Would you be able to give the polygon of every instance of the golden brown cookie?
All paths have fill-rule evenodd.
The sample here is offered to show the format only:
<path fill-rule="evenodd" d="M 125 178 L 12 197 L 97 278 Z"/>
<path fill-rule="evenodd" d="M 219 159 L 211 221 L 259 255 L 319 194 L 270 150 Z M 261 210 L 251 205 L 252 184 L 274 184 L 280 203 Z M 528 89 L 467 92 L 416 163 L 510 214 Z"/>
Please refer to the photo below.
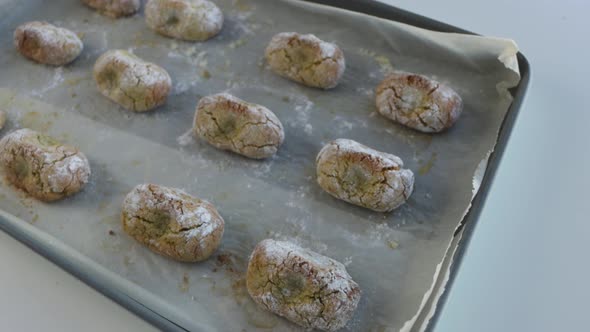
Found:
<path fill-rule="evenodd" d="M 29 129 L 20 129 L 9 134 L 0 140 L 0 163 L 9 182 L 36 198 L 43 201 L 54 201 L 76 193 L 81 190 L 88 181 L 91 172 L 88 160 L 77 148 L 60 143 L 52 138 Z"/>
<path fill-rule="evenodd" d="M 149 0 L 145 8 L 146 24 L 153 30 L 165 36 L 190 41 L 203 41 L 211 38 L 216 35 L 221 31 L 224 19 L 221 10 L 212 2 L 205 0 Z"/>
<path fill-rule="evenodd" d="M 410 196 L 413 190 L 414 176 L 411 170 L 404 169 L 402 160 L 396 156 L 375 150 L 349 139 L 337 139 L 325 145 L 319 153 L 316 159 L 318 184 L 327 192 L 333 196 L 350 203 L 380 212 L 392 211 L 404 203 Z"/>
<path fill-rule="evenodd" d="M 99 57 L 94 66 L 93 75 L 98 88 L 103 95 L 127 109 L 132 111 L 141 112 L 151 110 L 165 103 L 171 89 L 171 79 L 166 70 L 156 64 L 145 61 L 131 53 L 123 50 L 109 50 Z"/>
<path fill-rule="evenodd" d="M 451 127 L 458 119 L 462 111 L 463 105 L 461 97 L 450 87 L 422 75 L 400 72 L 396 72 L 384 79 L 376 89 L 376 104 L 379 113 L 392 120 L 406 126 L 423 132 L 430 133 L 440 132 Z"/>
<path fill-rule="evenodd" d="M 64 28 L 60 28 L 46 22 L 35 21 L 26 23 L 18 27 L 14 33 L 14 44 L 17 50 L 24 56 L 39 63 L 58 66 L 64 65 L 69 63 L 76 59 L 83 50 L 83 43 L 74 32 Z"/>
<path fill-rule="evenodd" d="M 330 258 L 300 247 L 289 242 L 268 239 L 259 243 L 251 254 L 248 266 L 246 283 L 248 291 L 253 300 L 267 310 L 283 317 L 307 329 L 318 329 L 328 331 L 335 331 L 345 326 L 353 315 L 361 296 L 361 291 L 358 285 L 347 272 L 345 266 Z"/>
<path fill-rule="evenodd" d="M 334 88 L 338 83 L 345 70 L 345 61 L 343 53 L 339 47 L 335 44 L 324 41 L 311 34 L 302 35 L 294 32 L 284 32 L 276 35 L 272 38 L 265 51 L 265 57 L 271 69 L 277 74 L 308 86 L 326 89 Z"/>
<path fill-rule="evenodd" d="M 190 195 L 181 190 L 152 184 L 142 184 L 135 187 L 125 198 L 123 203 L 122 222 L 124 231 L 136 240 L 155 252 L 178 261 L 191 262 L 197 262 L 207 259 L 219 246 L 224 230 L 224 221 L 212 204 Z"/>
<path fill-rule="evenodd" d="M 82 0 L 82 2 L 91 8 L 96 9 L 100 13 L 108 17 L 117 18 L 125 16 L 129 16 L 134 14 L 140 9 L 141 1 L 139 0 Z"/>
<path fill-rule="evenodd" d="M 236 97 L 226 93 L 222 93 L 202 98 L 199 102 L 195 113 L 193 130 L 197 136 L 202 138 L 217 148 L 232 151 L 250 158 L 260 159 L 269 157 L 276 153 L 284 138 L 284 132 L 282 124 L 273 112 L 263 106 L 246 102 Z"/>

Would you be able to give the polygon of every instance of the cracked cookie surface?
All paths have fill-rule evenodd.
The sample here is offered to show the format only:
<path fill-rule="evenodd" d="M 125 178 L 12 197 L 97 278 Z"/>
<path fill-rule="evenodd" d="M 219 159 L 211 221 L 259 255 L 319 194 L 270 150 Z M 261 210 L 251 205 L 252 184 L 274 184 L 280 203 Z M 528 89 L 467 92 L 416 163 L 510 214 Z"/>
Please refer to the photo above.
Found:
<path fill-rule="evenodd" d="M 463 105 L 461 97 L 451 88 L 425 76 L 402 72 L 398 72 L 390 75 L 381 82 L 376 89 L 376 105 L 379 113 L 392 120 L 406 126 L 423 132 L 430 133 L 440 132 L 451 127 L 458 119 L 462 111 Z"/>
<path fill-rule="evenodd" d="M 193 130 L 195 134 L 217 148 L 234 152 L 250 158 L 261 159 L 269 157 L 276 153 L 284 139 L 284 130 L 282 124 L 273 112 L 263 106 L 246 102 L 236 97 L 226 93 L 222 93 L 204 97 L 199 101 L 195 114 Z"/>
<path fill-rule="evenodd" d="M 8 181 L 18 188 L 23 190 L 30 195 L 42 201 L 54 201 L 73 194 L 81 190 L 88 181 L 91 172 L 88 160 L 77 148 L 60 143 L 52 138 L 29 129 L 20 129 L 9 134 L 0 140 L 0 163 Z"/>
<path fill-rule="evenodd" d="M 161 67 L 153 63 L 148 62 L 124 50 L 110 50 L 101 55 L 97 60 L 94 66 L 93 75 L 98 88 L 103 95 L 127 109 L 138 112 L 148 111 L 164 104 L 171 89 L 171 79 L 168 73 Z"/>
<path fill-rule="evenodd" d="M 212 2 L 205 0 L 151 0 L 146 4 L 145 13 L 145 19 L 148 26 L 155 31 L 165 36 L 190 41 L 203 41 L 211 38 L 216 35 L 221 31 L 223 24 L 223 14 L 219 8 Z"/>
<path fill-rule="evenodd" d="M 178 261 L 191 262 L 197 262 L 207 259 L 219 246 L 224 230 L 224 221 L 212 204 L 190 195 L 179 189 L 165 187 L 153 184 L 142 184 L 135 187 L 125 198 L 123 203 L 122 222 L 124 231 L 136 240 L 155 252 Z"/>
<path fill-rule="evenodd" d="M 67 29 L 54 26 L 46 22 L 34 21 L 18 26 L 14 33 L 14 44 L 19 53 L 26 57 L 39 63 L 57 66 L 68 64 L 77 58 L 83 50 L 83 43 L 75 33 Z"/>
<path fill-rule="evenodd" d="M 265 51 L 265 57 L 271 69 L 277 74 L 308 86 L 326 89 L 334 88 L 338 83 L 345 70 L 345 61 L 343 53 L 339 47 L 335 44 L 324 41 L 311 34 L 304 35 L 293 32 L 284 32 L 276 35 L 272 38 Z"/>
<path fill-rule="evenodd" d="M 102 14 L 109 17 L 116 18 L 133 15 L 135 13 L 140 9 L 141 1 L 139 0 L 82 0 L 83 3 L 89 7 L 95 9 Z"/>
<path fill-rule="evenodd" d="M 260 242 L 255 248 L 250 257 L 247 273 L 247 289 L 253 300 L 264 308 L 293 322 L 306 328 L 312 328 L 330 331 L 334 331 L 344 327 L 353 315 L 361 296 L 361 291 L 358 285 L 347 272 L 344 265 L 330 258 L 300 247 L 289 242 L 268 239 Z"/>
<path fill-rule="evenodd" d="M 379 212 L 389 212 L 404 204 L 413 192 L 414 176 L 412 170 L 404 169 L 402 160 L 397 156 L 375 150 L 349 139 L 338 139 L 329 143 L 322 148 L 316 159 L 317 183 L 328 193 L 341 200 Z"/>

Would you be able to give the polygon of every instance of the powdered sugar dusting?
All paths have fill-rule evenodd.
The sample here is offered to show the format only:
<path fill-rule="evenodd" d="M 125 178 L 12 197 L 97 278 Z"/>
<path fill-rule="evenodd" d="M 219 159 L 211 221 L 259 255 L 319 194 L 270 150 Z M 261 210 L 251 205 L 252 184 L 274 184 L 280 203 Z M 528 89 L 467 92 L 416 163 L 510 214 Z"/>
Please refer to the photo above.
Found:
<path fill-rule="evenodd" d="M 136 215 L 141 209 L 156 210 L 161 210 L 167 212 L 172 217 L 179 228 L 189 228 L 212 222 L 212 217 L 209 211 L 202 206 L 203 202 L 178 189 L 152 185 L 150 184 L 142 184 L 135 187 L 127 196 L 124 203 L 125 209 L 130 215 Z M 193 204 L 186 204 L 181 202 L 191 203 Z"/>
<path fill-rule="evenodd" d="M 203 0 L 197 0 L 196 3 L 202 2 L 203 9 L 198 11 L 199 17 L 200 15 L 198 22 L 202 25 L 202 29 L 206 31 L 219 30 L 223 24 L 223 14 L 219 8 L 213 3 L 209 1 Z"/>
<path fill-rule="evenodd" d="M 210 38 L 218 33 L 222 28 L 224 19 L 221 10 L 213 2 L 205 0 L 182 0 L 170 1 L 154 0 L 148 2 L 145 9 L 146 22 L 149 27 L 167 36 L 182 39 L 197 41 L 203 41 Z M 172 24 L 169 23 L 171 13 L 176 16 L 172 16 L 176 21 Z"/>
<path fill-rule="evenodd" d="M 151 249 L 167 256 L 181 261 L 194 262 L 203 260 L 209 257 L 220 243 L 224 228 L 224 222 L 215 209 L 212 204 L 194 197 L 179 189 L 165 187 L 152 184 L 142 184 L 135 187 L 126 197 L 123 204 L 123 222 L 125 231 L 140 242 L 148 245 Z"/>
<path fill-rule="evenodd" d="M 404 204 L 413 191 L 414 177 L 411 170 L 403 169 L 403 161 L 397 156 L 375 150 L 349 139 L 337 139 L 325 145 L 320 151 L 317 156 L 318 183 L 325 191 L 338 198 L 347 202 L 380 212 L 389 212 Z M 347 161 L 348 166 L 344 168 L 340 166 L 341 161 Z"/>
<path fill-rule="evenodd" d="M 66 29 L 57 27 L 46 22 L 32 21 L 17 27 L 14 33 L 14 45 L 21 54 L 37 62 L 52 65 L 60 66 L 69 63 L 79 56 L 83 48 L 83 44 L 76 34 Z"/>
<path fill-rule="evenodd" d="M 334 88 L 344 73 L 346 65 L 343 53 L 336 44 L 323 41 L 314 35 L 310 34 L 303 35 L 293 32 L 284 32 L 275 35 L 269 43 L 265 51 L 265 57 L 271 70 L 282 76 L 298 82 L 308 86 L 326 89 Z M 306 54 L 304 57 L 297 54 Z"/>
<path fill-rule="evenodd" d="M 353 140 L 347 139 L 336 139 L 329 144 L 325 146 L 322 150 L 331 148 L 330 145 L 338 146 L 339 150 L 343 152 L 359 152 L 364 153 L 368 155 L 377 155 L 383 158 L 384 163 L 384 167 L 403 167 L 403 161 L 397 156 L 376 150 L 375 150 Z M 322 153 L 320 150 L 320 154 Z"/>
<path fill-rule="evenodd" d="M 165 70 L 153 63 L 147 62 L 131 53 L 127 51 L 119 50 L 112 50 L 105 54 L 104 61 L 113 61 L 125 63 L 128 65 L 128 70 L 125 70 L 122 74 L 121 81 L 121 85 L 130 85 L 137 84 L 139 79 L 143 85 L 150 86 L 164 82 L 169 85 L 171 84 L 171 79 Z"/>
<path fill-rule="evenodd" d="M 0 161 L 6 168 L 7 172 L 17 172 L 24 162 L 26 171 L 24 180 L 14 177 L 13 183 L 22 188 L 31 195 L 42 200 L 54 200 L 65 197 L 78 191 L 87 183 L 90 173 L 90 166 L 85 156 L 72 146 L 63 145 L 49 137 L 26 128 L 17 130 L 5 136 L 0 142 Z M 35 183 L 34 187 L 29 185 L 32 179 Z"/>
<path fill-rule="evenodd" d="M 31 95 L 38 97 L 42 97 L 45 93 L 57 87 L 64 81 L 63 72 L 63 67 L 59 67 L 54 69 L 54 73 L 50 82 L 49 83 L 38 90 L 31 90 Z"/>
<path fill-rule="evenodd" d="M 370 57 L 379 65 L 379 72 L 382 74 L 388 74 L 393 72 L 394 70 L 393 66 L 387 57 L 383 55 L 376 54 L 376 52 L 367 49 L 361 48 L 358 50 L 358 54 Z M 372 72 L 373 75 L 370 76 L 375 76 Z"/>
<path fill-rule="evenodd" d="M 181 135 L 177 137 L 176 142 L 181 146 L 187 146 L 193 144 L 195 141 L 193 130 L 192 128 L 191 128 Z"/>
<path fill-rule="evenodd" d="M 336 53 L 338 48 L 335 44 L 323 41 L 321 41 L 320 45 L 322 57 L 327 58 L 332 58 L 336 56 Z"/>
<path fill-rule="evenodd" d="M 288 99 L 294 103 L 294 110 L 296 113 L 296 121 L 292 121 L 288 122 L 289 126 L 293 128 L 302 128 L 305 134 L 312 135 L 313 128 L 310 122 L 311 115 L 310 112 L 314 105 L 315 104 L 304 95 L 294 93 L 287 96 Z"/>
<path fill-rule="evenodd" d="M 57 46 L 64 42 L 63 41 L 65 38 L 68 42 L 75 43 L 78 48 L 82 50 L 83 45 L 80 39 L 71 31 L 67 29 L 58 27 L 55 26 L 46 22 L 29 22 L 22 26 L 23 29 L 26 29 L 33 33 L 37 37 L 39 42 L 41 43 L 40 47 Z"/>
<path fill-rule="evenodd" d="M 323 266 L 334 266 L 339 268 L 343 268 L 342 264 L 328 257 L 320 255 L 308 249 L 305 249 L 291 242 L 272 240 L 268 239 L 260 243 L 261 248 L 265 253 L 268 258 L 275 260 L 282 261 L 286 257 L 289 252 L 291 252 L 295 255 L 303 256 L 315 264 Z"/>
<path fill-rule="evenodd" d="M 25 26 L 35 34 L 36 34 L 40 42 L 44 45 L 54 45 L 60 42 L 61 38 L 60 37 L 61 33 L 69 30 L 61 29 L 47 23 L 37 22 L 32 22 Z"/>
<path fill-rule="evenodd" d="M 60 192 L 64 190 L 63 186 L 71 181 L 75 173 L 78 176 L 79 180 L 85 183 L 87 182 L 90 174 L 90 170 L 88 160 L 82 154 L 78 153 L 70 156 L 53 164 L 53 172 L 48 177 L 48 181 L 51 188 L 54 192 Z"/>
<path fill-rule="evenodd" d="M 267 272 L 269 282 L 260 289 L 248 287 L 251 295 L 256 302 L 261 303 L 269 310 L 305 327 L 327 330 L 335 330 L 343 327 L 351 317 L 360 298 L 360 292 L 357 285 L 348 274 L 344 265 L 332 259 L 296 245 L 290 242 L 267 239 L 257 245 L 251 257 L 248 274 L 256 276 L 254 282 L 260 277 L 263 281 Z M 298 297 L 300 293 L 309 292 L 314 295 L 309 301 Z M 294 280 L 302 280 L 301 285 L 289 286 Z M 283 295 L 277 297 L 277 292 Z M 290 297 L 294 301 L 287 301 Z"/>
<path fill-rule="evenodd" d="M 293 38 L 298 37 L 302 41 L 306 42 L 310 44 L 315 44 L 319 46 L 320 50 L 320 54 L 322 58 L 335 58 L 339 49 L 336 44 L 324 41 L 312 34 L 299 34 L 295 32 L 283 32 L 276 34 L 269 46 L 275 49 L 283 48 L 288 46 L 288 41 Z"/>

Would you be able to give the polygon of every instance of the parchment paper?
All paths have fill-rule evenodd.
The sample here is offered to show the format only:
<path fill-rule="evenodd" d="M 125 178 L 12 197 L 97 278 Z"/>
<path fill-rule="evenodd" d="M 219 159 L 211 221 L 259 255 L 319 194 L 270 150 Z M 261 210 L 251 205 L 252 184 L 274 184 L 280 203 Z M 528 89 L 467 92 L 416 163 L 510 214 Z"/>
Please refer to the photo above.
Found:
<path fill-rule="evenodd" d="M 204 43 L 188 43 L 160 37 L 146 27 L 142 14 L 117 21 L 98 15 L 77 1 L 0 1 L 0 12 L 7 13 L 0 23 L 0 107 L 8 112 L 8 123 L 2 135 L 22 126 L 45 132 L 65 142 L 79 146 L 90 159 L 93 175 L 85 191 L 71 198 L 51 204 L 36 203 L 4 182 L 0 190 L 0 208 L 29 222 L 100 264 L 157 296 L 170 310 L 160 313 L 188 330 L 252 331 L 270 329 L 278 331 L 298 330 L 296 326 L 259 308 L 248 298 L 243 280 L 248 256 L 257 242 L 265 238 L 287 239 L 343 262 L 364 293 L 348 331 L 393 331 L 423 328 L 444 285 L 449 262 L 459 240 L 452 235 L 468 210 L 511 99 L 506 89 L 519 83 L 515 44 L 508 40 L 436 33 L 359 14 L 292 0 L 216 0 L 227 18 L 221 35 Z M 122 233 L 119 218 L 122 198 L 134 186 L 145 181 L 180 188 L 215 204 L 226 221 L 226 231 L 220 249 L 209 261 L 197 264 L 179 264 L 154 254 Z M 340 137 L 353 139 L 379 150 L 399 155 L 416 176 L 415 191 L 407 204 L 390 214 L 375 213 L 338 201 L 316 186 L 314 158 L 324 143 Z M 255 161 L 217 150 L 189 135 L 195 105 L 201 96 L 224 91 L 272 109 L 285 125 L 286 139 L 278 154 L 268 161 Z M 373 89 L 393 68 L 426 74 L 452 86 L 462 95 L 466 109 L 453 129 L 438 135 L 425 135 L 399 126 L 375 113 Z M 90 75 L 95 59 L 104 51 L 114 48 L 124 48 L 169 70 L 174 89 L 166 105 L 154 112 L 139 115 L 122 109 L 99 94 Z M 341 84 L 334 90 L 324 91 L 305 87 L 276 76 L 266 68 L 261 55 L 272 35 L 284 31 L 311 33 L 340 45 L 346 55 L 347 69 Z M 12 46 L 12 32 L 17 25 L 30 20 L 45 20 L 80 33 L 86 47 L 79 60 L 59 69 L 36 64 L 21 57 Z"/>

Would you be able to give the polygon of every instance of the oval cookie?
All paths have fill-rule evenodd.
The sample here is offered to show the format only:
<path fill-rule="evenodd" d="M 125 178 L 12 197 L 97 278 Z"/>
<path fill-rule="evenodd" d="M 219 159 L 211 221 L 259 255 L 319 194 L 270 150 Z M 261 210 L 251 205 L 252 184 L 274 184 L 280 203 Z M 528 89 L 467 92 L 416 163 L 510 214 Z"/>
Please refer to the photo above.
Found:
<path fill-rule="evenodd" d="M 165 36 L 190 41 L 203 41 L 211 38 L 216 35 L 221 31 L 223 24 L 223 15 L 220 9 L 212 2 L 205 0 L 150 0 L 146 5 L 145 13 L 146 17 L 146 24 L 155 31 Z"/>
<path fill-rule="evenodd" d="M 9 182 L 37 199 L 44 201 L 54 201 L 71 195 L 81 190 L 88 181 L 91 173 L 89 163 L 84 154 L 74 147 L 60 143 L 52 138 L 29 129 L 20 129 L 7 135 L 0 140 L 0 163 Z"/>
<path fill-rule="evenodd" d="M 317 169 L 317 182 L 326 192 L 341 200 L 379 212 L 385 212 L 392 211 L 404 203 L 410 196 L 413 190 L 414 176 L 411 170 L 404 169 L 402 160 L 396 156 L 375 150 L 349 139 L 337 139 L 325 145 L 319 153 L 316 159 Z"/>
<path fill-rule="evenodd" d="M 94 66 L 93 75 L 99 91 L 106 97 L 127 109 L 138 112 L 148 111 L 164 104 L 167 98 L 171 88 L 171 79 L 168 73 L 161 67 L 153 63 L 148 62 L 124 50 L 111 50 L 106 52 L 98 58 Z"/>
<path fill-rule="evenodd" d="M 83 50 L 83 43 L 75 33 L 65 28 L 60 28 L 46 22 L 33 21 L 22 25 L 17 28 L 14 33 L 14 44 L 17 50 L 24 56 L 39 63 L 50 65 L 61 66 L 69 63 L 76 59 Z"/>
<path fill-rule="evenodd" d="M 437 133 L 449 128 L 456 122 L 462 111 L 463 105 L 461 97 L 449 87 L 425 76 L 408 73 L 398 72 L 390 75 L 379 84 L 376 90 L 376 105 L 379 113 L 392 120 L 408 127 L 427 133 Z"/>
<path fill-rule="evenodd" d="M 294 32 L 284 32 L 276 35 L 272 38 L 265 51 L 265 57 L 272 71 L 282 76 L 311 87 L 327 89 L 333 88 L 337 85 L 345 70 L 345 61 L 343 53 L 339 47 L 335 44 L 324 41 L 311 34 L 302 35 Z"/>
<path fill-rule="evenodd" d="M 197 262 L 207 259 L 219 246 L 224 230 L 224 221 L 212 204 L 190 195 L 181 190 L 152 184 L 142 184 L 135 187 L 125 198 L 123 203 L 122 222 L 124 231 L 136 240 L 155 252 L 178 261 L 191 262 Z"/>
<path fill-rule="evenodd" d="M 259 243 L 251 254 L 248 266 L 246 283 L 248 291 L 253 300 L 267 310 L 283 317 L 307 329 L 318 329 L 328 331 L 335 331 L 345 326 L 353 315 L 361 296 L 360 288 L 348 273 L 344 265 L 330 258 L 300 247 L 289 242 L 268 239 Z"/>
<path fill-rule="evenodd" d="M 229 150 L 250 158 L 261 159 L 269 157 L 276 153 L 284 139 L 284 132 L 282 124 L 273 112 L 263 106 L 246 102 L 236 97 L 226 93 L 222 93 L 202 98 L 199 102 L 195 113 L 193 130 L 195 134 L 219 149 Z"/>
<path fill-rule="evenodd" d="M 102 14 L 109 17 L 116 18 L 133 15 L 140 9 L 141 1 L 139 0 L 82 0 L 82 2 L 91 8 L 95 9 Z"/>

